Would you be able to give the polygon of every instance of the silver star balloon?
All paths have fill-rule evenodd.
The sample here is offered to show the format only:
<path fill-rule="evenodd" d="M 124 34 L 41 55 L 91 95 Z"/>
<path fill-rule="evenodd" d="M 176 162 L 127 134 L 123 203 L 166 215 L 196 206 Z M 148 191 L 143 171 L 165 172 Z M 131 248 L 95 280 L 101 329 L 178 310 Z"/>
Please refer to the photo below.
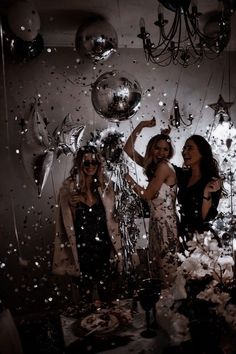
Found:
<path fill-rule="evenodd" d="M 24 132 L 21 144 L 21 153 L 24 166 L 26 171 L 31 179 L 33 180 L 37 187 L 38 191 L 38 197 L 41 197 L 41 194 L 44 187 L 50 171 L 53 161 L 54 150 L 52 144 L 51 138 L 47 129 L 47 125 L 42 117 L 38 111 L 36 102 L 31 108 L 29 116 L 26 120 L 26 128 Z"/>
<path fill-rule="evenodd" d="M 220 94 L 217 102 L 212 104 L 209 104 L 209 107 L 213 109 L 215 112 L 215 117 L 218 118 L 219 118 L 219 122 L 221 123 L 224 121 L 231 121 L 231 118 L 229 113 L 229 109 L 233 104 L 235 102 L 225 102 L 222 96 Z"/>
<path fill-rule="evenodd" d="M 84 133 L 85 127 L 84 125 L 78 125 L 78 123 L 74 122 L 71 116 L 71 114 L 67 114 L 62 123 L 59 127 L 57 127 L 53 133 L 53 136 L 55 140 L 57 158 L 63 153 L 66 155 L 71 153 L 74 154 L 78 150 L 80 146 L 80 142 L 82 138 Z"/>

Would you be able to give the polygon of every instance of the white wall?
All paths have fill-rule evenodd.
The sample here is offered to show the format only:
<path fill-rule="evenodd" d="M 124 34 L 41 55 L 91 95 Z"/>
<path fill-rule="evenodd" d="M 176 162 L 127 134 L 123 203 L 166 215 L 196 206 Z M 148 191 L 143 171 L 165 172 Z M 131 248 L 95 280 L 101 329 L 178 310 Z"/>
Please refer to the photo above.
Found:
<path fill-rule="evenodd" d="M 84 143 L 90 136 L 90 132 L 109 127 L 115 127 L 127 137 L 131 129 L 141 119 L 156 117 L 158 123 L 156 128 L 144 131 L 137 146 L 140 153 L 144 153 L 146 144 L 149 138 L 168 125 L 169 116 L 173 107 L 173 100 L 176 94 L 182 113 L 187 117 L 190 112 L 194 117 L 193 126 L 186 128 L 182 125 L 180 129 L 172 128 L 172 135 L 175 143 L 176 153 L 173 161 L 178 164 L 182 163 L 180 151 L 186 138 L 193 133 L 205 135 L 207 127 L 214 120 L 214 111 L 205 105 L 217 102 L 220 92 L 227 102 L 229 98 L 229 88 L 227 63 L 229 58 L 223 56 L 215 61 L 206 62 L 202 66 L 183 69 L 177 66 L 162 68 L 146 63 L 141 49 L 121 49 L 119 53 L 106 62 L 95 65 L 91 62 L 79 63 L 77 53 L 71 48 L 51 48 L 51 52 L 46 51 L 32 61 L 25 63 L 18 63 L 5 56 L 5 63 L 2 67 L 1 102 L 1 193 L 0 209 L 1 213 L 0 235 L 1 239 L 0 256 L 2 265 L 0 272 L 3 293 L 13 307 L 24 307 L 28 296 L 30 303 L 41 301 L 47 304 L 48 298 L 52 296 L 52 302 L 65 301 L 66 290 L 62 295 L 57 294 L 55 279 L 50 275 L 51 264 L 56 196 L 61 183 L 70 169 L 71 157 L 62 156 L 59 160 L 54 159 L 52 170 L 40 199 L 38 199 L 36 188 L 24 169 L 21 157 L 15 150 L 20 149 L 22 136 L 20 122 L 21 117 L 27 119 L 30 104 L 37 95 L 41 96 L 40 112 L 49 120 L 48 130 L 51 134 L 69 112 L 74 120 L 86 125 Z M 92 84 L 102 73 L 116 69 L 128 72 L 138 80 L 142 88 L 142 98 L 140 110 L 131 120 L 120 122 L 119 126 L 99 116 L 92 107 L 90 92 Z M 231 74 L 230 81 L 231 101 L 235 101 L 236 89 L 236 71 L 234 65 L 236 57 L 234 52 L 231 56 Z M 18 262 L 19 253 L 18 244 L 22 257 L 29 260 L 29 266 L 23 269 Z M 236 104 L 230 108 L 231 117 L 235 123 Z M 157 104 L 160 100 L 166 104 L 163 108 Z M 144 181 L 139 169 L 140 180 Z"/>

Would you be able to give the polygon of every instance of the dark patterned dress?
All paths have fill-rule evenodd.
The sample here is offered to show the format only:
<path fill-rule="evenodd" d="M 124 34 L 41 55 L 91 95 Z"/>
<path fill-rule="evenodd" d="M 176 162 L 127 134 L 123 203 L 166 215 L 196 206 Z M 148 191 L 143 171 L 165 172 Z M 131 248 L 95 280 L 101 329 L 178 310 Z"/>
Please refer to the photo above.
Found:
<path fill-rule="evenodd" d="M 163 183 L 157 195 L 153 200 L 149 201 L 150 212 L 149 233 L 149 260 L 152 277 L 159 278 L 163 283 L 163 287 L 169 287 L 173 282 L 175 278 L 175 274 L 178 264 L 178 259 L 177 255 L 178 247 L 177 222 L 176 210 L 175 203 L 177 186 L 168 186 L 167 184 Z"/>

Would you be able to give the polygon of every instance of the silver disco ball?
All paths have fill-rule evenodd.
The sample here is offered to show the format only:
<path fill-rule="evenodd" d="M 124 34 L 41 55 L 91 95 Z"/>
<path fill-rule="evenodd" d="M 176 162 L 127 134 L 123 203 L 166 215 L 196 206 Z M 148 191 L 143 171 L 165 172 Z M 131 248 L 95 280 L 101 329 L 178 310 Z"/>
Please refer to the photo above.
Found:
<path fill-rule="evenodd" d="M 77 50 L 79 54 L 84 55 L 95 61 L 103 61 L 108 59 L 111 55 L 117 51 L 118 41 L 117 34 L 111 24 L 103 20 L 97 20 L 90 23 L 80 26 L 76 34 L 75 45 Z"/>
<path fill-rule="evenodd" d="M 125 72 L 120 72 L 115 70 L 110 72 L 107 72 L 100 76 L 92 86 L 92 103 L 97 113 L 110 121 L 117 122 L 129 119 L 131 117 L 137 112 L 140 106 L 141 98 L 142 93 L 141 88 L 137 80 L 131 75 Z"/>

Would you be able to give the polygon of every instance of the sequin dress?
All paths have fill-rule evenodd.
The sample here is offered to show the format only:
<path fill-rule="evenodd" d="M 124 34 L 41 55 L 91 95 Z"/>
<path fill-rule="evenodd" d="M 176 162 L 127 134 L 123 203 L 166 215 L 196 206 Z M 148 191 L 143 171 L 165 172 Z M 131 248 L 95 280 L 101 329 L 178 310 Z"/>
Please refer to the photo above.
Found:
<path fill-rule="evenodd" d="M 152 276 L 159 278 L 163 283 L 163 287 L 169 287 L 174 281 L 178 258 L 177 257 L 178 246 L 177 225 L 177 220 L 175 203 L 176 199 L 177 185 L 169 186 L 167 184 L 163 183 L 156 197 L 149 201 L 150 212 L 149 233 L 149 256 L 150 268 Z"/>
<path fill-rule="evenodd" d="M 109 262 L 112 246 L 107 227 L 105 210 L 100 197 L 97 202 L 91 206 L 88 205 L 82 202 L 78 203 L 76 210 L 74 226 L 75 230 L 80 268 L 81 273 L 80 276 L 80 283 L 85 290 L 86 288 L 91 290 L 95 285 L 101 287 L 109 281 L 110 273 L 110 262 Z"/>

